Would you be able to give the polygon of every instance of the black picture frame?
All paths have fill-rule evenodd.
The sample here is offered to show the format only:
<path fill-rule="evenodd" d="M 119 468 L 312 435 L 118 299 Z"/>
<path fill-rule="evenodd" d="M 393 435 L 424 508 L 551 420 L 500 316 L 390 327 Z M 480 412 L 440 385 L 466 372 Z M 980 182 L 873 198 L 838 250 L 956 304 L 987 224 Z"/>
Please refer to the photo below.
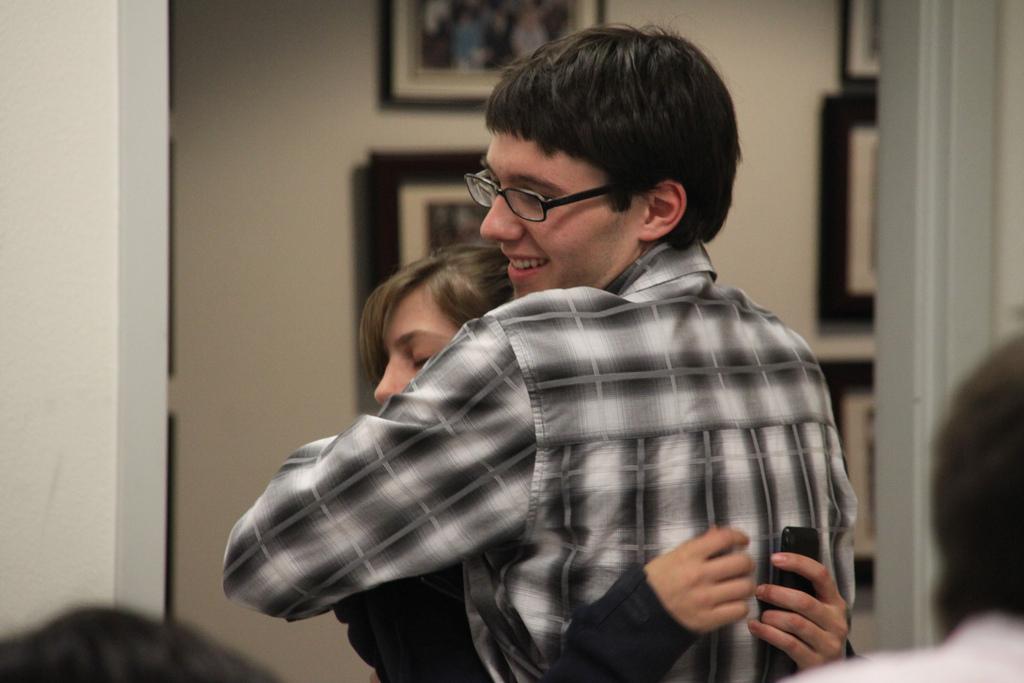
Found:
<path fill-rule="evenodd" d="M 855 580 L 858 585 L 872 585 L 874 573 L 875 514 L 874 475 L 875 454 L 873 433 L 874 415 L 874 376 L 873 363 L 869 361 L 833 361 L 820 364 L 829 389 L 835 421 L 843 445 L 848 475 L 858 498 L 858 517 L 855 532 Z"/>
<path fill-rule="evenodd" d="M 849 321 L 872 322 L 874 314 L 874 265 L 877 167 L 876 163 L 877 145 L 876 99 L 875 95 L 842 95 L 825 98 L 822 120 L 820 248 L 819 273 L 819 318 L 826 322 Z"/>
<path fill-rule="evenodd" d="M 374 285 L 378 284 L 395 271 L 402 263 L 403 237 L 410 234 L 408 211 L 402 211 L 402 188 L 419 186 L 426 187 L 428 198 L 431 187 L 441 184 L 452 190 L 459 201 L 467 206 L 472 205 L 463 180 L 464 174 L 479 171 L 485 150 L 475 151 L 413 152 L 388 152 L 372 153 L 370 159 L 370 177 L 372 226 L 370 245 L 373 260 L 372 279 Z M 410 254 L 409 259 L 427 254 L 422 252 Z"/>
<path fill-rule="evenodd" d="M 444 58 L 437 59 L 435 64 L 423 64 L 423 58 L 429 51 L 421 42 L 427 33 L 422 25 L 426 21 L 419 11 L 423 0 L 381 0 L 381 80 L 380 98 L 383 105 L 415 107 L 478 108 L 492 89 L 507 58 L 486 58 L 487 63 L 479 68 L 445 64 Z M 566 14 L 562 22 L 548 14 L 540 23 L 549 36 L 553 37 L 601 23 L 604 15 L 604 0 L 564 0 Z M 453 43 L 455 16 L 463 10 L 464 0 L 448 0 L 437 5 L 449 12 L 440 20 L 433 16 L 430 21 L 449 28 L 434 30 L 442 52 Z M 520 17 L 510 16 L 507 21 L 508 28 L 501 40 L 501 51 L 512 49 L 511 29 Z M 494 54 L 492 31 L 482 31 L 479 35 L 481 50 Z M 550 31 L 557 26 L 561 33 Z"/>
<path fill-rule="evenodd" d="M 175 239 L 176 227 L 176 217 L 175 212 L 176 202 L 175 143 L 174 139 L 169 139 L 168 144 L 168 260 L 167 282 L 168 294 L 167 321 L 167 373 L 169 378 L 173 378 L 175 373 L 176 329 L 175 267 L 176 263 L 175 257 L 176 245 Z"/>
<path fill-rule="evenodd" d="M 852 88 L 876 87 L 880 71 L 879 58 L 879 20 L 880 4 L 879 0 L 844 0 L 841 4 L 841 24 L 842 28 L 841 47 L 841 78 L 844 85 Z"/>

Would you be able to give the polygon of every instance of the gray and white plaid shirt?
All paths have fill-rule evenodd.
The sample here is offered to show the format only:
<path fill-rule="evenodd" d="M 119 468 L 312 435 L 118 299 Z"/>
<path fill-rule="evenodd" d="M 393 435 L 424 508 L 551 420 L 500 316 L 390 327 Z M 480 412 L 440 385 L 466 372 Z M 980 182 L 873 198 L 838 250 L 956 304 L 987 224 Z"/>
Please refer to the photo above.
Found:
<path fill-rule="evenodd" d="M 339 436 L 306 445 L 291 455 L 255 504 L 233 528 L 225 558 L 225 590 L 231 598 L 274 616 L 297 619 L 324 612 L 345 596 L 394 579 L 428 573 L 462 559 L 466 570 L 469 618 L 478 650 L 495 680 L 534 680 L 558 656 L 572 608 L 598 599 L 623 571 L 704 532 L 711 525 L 731 525 L 749 534 L 760 583 L 769 580 L 769 558 L 785 525 L 813 526 L 819 530 L 824 558 L 848 604 L 853 602 L 852 530 L 857 505 L 847 475 L 820 368 L 804 340 L 738 290 L 719 286 L 702 246 L 680 251 L 659 244 L 604 290 L 580 288 L 539 292 L 510 303 L 463 327 L 450 344 L 429 362 L 405 392 L 392 398 L 376 417 L 365 416 Z M 766 649 L 740 622 L 701 639 L 678 661 L 667 681 L 762 681 Z"/>

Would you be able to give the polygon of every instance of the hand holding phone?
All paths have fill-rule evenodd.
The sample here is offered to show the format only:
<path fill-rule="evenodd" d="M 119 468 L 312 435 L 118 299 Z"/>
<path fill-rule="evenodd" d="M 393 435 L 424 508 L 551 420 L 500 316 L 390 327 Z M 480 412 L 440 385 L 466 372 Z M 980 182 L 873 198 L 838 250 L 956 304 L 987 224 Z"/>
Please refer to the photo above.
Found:
<path fill-rule="evenodd" d="M 818 534 L 815 528 L 788 526 L 782 530 L 780 548 L 781 552 L 799 554 L 820 562 L 820 547 Z M 769 648 L 769 680 L 776 680 L 794 674 L 797 670 L 797 664 L 788 656 L 775 648 Z M 811 582 L 801 575 L 790 571 L 780 570 L 772 583 L 783 587 L 796 589 L 816 597 L 816 592 Z M 776 605 L 767 606 L 762 603 L 762 611 L 767 608 L 781 610 L 785 609 Z"/>
<path fill-rule="evenodd" d="M 753 635 L 770 645 L 767 651 L 768 680 L 775 680 L 800 668 L 807 668 L 842 657 L 849 628 L 846 603 L 839 591 L 835 581 L 821 562 L 821 550 L 818 531 L 810 528 L 788 527 L 783 530 L 777 550 L 788 554 L 772 560 L 771 582 L 758 587 L 761 610 L 761 618 L 748 621 L 748 627 Z M 794 588 L 814 597 L 813 607 L 808 607 L 806 597 L 795 598 L 790 591 L 780 591 L 779 587 Z M 799 568 L 815 578 L 813 582 L 794 572 L 781 570 L 784 567 Z M 808 559 L 791 557 L 804 554 Z"/>

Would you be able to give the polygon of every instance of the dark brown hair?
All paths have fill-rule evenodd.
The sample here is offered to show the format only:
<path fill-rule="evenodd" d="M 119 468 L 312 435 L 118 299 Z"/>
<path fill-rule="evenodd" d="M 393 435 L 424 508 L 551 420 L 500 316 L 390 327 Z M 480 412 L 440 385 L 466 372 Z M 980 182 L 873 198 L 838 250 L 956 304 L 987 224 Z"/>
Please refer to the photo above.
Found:
<path fill-rule="evenodd" d="M 958 390 L 935 441 L 936 463 L 933 484 L 933 523 L 943 567 L 936 600 L 946 629 L 951 629 L 969 616 L 993 609 L 1024 616 L 1024 581 L 1020 580 L 1024 559 L 1024 525 L 1020 524 L 1022 494 L 1024 490 L 1024 337 L 1017 337 L 991 354 Z"/>
<path fill-rule="evenodd" d="M 687 208 L 677 227 L 666 238 L 674 247 L 684 248 L 697 241 L 709 242 L 721 228 L 731 204 L 732 189 L 740 153 L 735 114 L 729 91 L 706 56 L 689 41 L 668 31 L 650 27 L 605 26 L 584 30 L 547 44 L 507 67 L 487 102 L 486 123 L 491 132 L 513 135 L 534 142 L 549 154 L 559 151 L 603 169 L 617 189 L 611 199 L 616 210 L 627 210 L 633 195 L 652 189 L 663 179 L 679 180 L 687 192 Z"/>
<path fill-rule="evenodd" d="M 433 299 L 444 314 L 457 326 L 476 318 L 511 299 L 512 289 L 506 270 L 508 262 L 498 247 L 491 245 L 456 245 L 437 250 L 430 255 L 403 267 L 375 289 L 369 296 L 363 309 L 360 324 L 360 353 L 364 369 L 371 383 L 377 384 L 383 375 L 388 361 L 384 340 L 386 330 L 394 310 L 400 301 L 420 286 L 427 286 Z"/>
<path fill-rule="evenodd" d="M 36 629 L 0 642 L 0 683 L 215 683 L 276 683 L 277 679 L 257 666 L 186 627 L 169 622 L 160 622 L 125 610 L 103 607 L 82 607 L 65 613 Z"/>

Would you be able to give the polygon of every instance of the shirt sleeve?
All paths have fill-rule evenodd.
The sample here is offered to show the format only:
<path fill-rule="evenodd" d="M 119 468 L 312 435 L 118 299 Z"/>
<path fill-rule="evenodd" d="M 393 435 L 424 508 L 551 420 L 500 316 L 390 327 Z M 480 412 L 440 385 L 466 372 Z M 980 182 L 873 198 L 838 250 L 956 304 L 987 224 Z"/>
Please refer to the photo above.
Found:
<path fill-rule="evenodd" d="M 485 317 L 466 324 L 449 345 L 429 362 L 403 393 L 392 397 L 377 416 L 364 416 L 339 436 L 310 443 L 294 452 L 231 532 L 225 556 L 224 589 L 229 598 L 273 616 L 296 619 L 322 613 L 347 596 L 399 578 L 427 573 L 514 541 L 525 531 L 536 445 L 530 399 L 509 341 L 497 321 Z"/>
<path fill-rule="evenodd" d="M 643 567 L 638 565 L 628 570 L 598 601 L 575 609 L 566 635 L 565 648 L 559 658 L 542 678 L 540 683 L 568 683 L 578 681 L 636 683 L 661 681 L 676 662 L 697 639 L 696 635 L 678 623 L 664 608 L 647 582 Z"/>

